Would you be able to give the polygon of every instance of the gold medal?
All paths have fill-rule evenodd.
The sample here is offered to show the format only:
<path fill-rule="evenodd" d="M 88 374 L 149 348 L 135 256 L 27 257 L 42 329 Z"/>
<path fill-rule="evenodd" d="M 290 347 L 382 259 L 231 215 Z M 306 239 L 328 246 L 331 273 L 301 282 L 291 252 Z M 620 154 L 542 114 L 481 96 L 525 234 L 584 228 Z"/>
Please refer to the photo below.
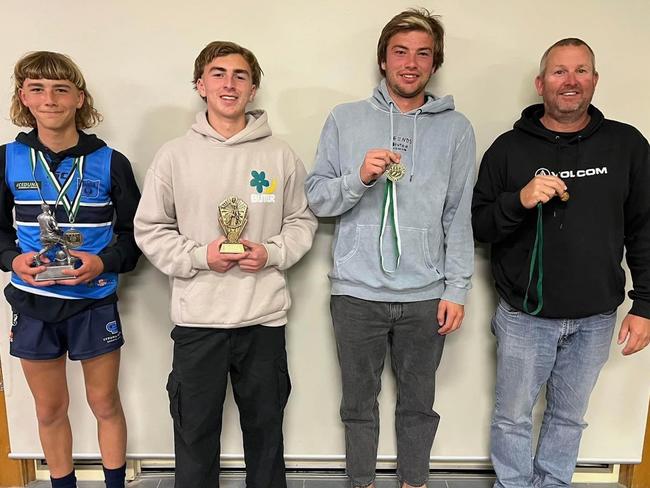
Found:
<path fill-rule="evenodd" d="M 560 198 L 562 202 L 566 202 L 570 199 L 570 195 L 568 191 L 564 191 L 564 192 L 561 196 L 560 194 Z"/>
<path fill-rule="evenodd" d="M 66 245 L 70 248 L 75 249 L 79 247 L 83 244 L 83 236 L 79 230 L 72 228 L 63 233 L 63 239 Z"/>
<path fill-rule="evenodd" d="M 395 182 L 399 181 L 406 173 L 406 168 L 404 164 L 400 163 L 393 163 L 388 166 L 386 172 L 387 178 L 392 181 Z"/>

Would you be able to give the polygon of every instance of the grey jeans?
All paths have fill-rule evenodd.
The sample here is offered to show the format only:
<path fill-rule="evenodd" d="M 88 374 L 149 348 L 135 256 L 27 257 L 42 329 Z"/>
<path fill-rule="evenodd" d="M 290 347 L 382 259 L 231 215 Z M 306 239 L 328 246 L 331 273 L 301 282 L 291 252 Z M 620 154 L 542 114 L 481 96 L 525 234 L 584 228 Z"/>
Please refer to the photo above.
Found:
<path fill-rule="evenodd" d="M 381 388 L 381 377 L 387 350 L 390 345 L 391 363 L 397 382 L 397 400 L 395 414 L 397 446 L 397 477 L 412 486 L 421 486 L 428 481 L 430 452 L 440 417 L 432 408 L 435 394 L 435 373 L 441 359 L 444 343 L 444 336 L 439 335 L 436 317 L 439 300 L 400 303 L 367 301 L 348 296 L 332 296 L 330 305 L 342 378 L 342 398 L 340 412 L 345 429 L 347 473 L 354 486 L 366 486 L 374 482 L 379 432 L 379 414 L 377 398 Z"/>

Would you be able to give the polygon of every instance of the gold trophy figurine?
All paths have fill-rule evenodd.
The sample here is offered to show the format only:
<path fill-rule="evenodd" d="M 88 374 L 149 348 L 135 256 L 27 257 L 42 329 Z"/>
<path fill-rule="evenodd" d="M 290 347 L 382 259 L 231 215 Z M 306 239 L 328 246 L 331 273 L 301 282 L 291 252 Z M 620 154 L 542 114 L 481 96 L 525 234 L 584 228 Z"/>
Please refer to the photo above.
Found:
<path fill-rule="evenodd" d="M 220 203 L 218 207 L 219 211 L 219 222 L 226 236 L 226 241 L 221 244 L 220 248 L 220 252 L 226 254 L 236 254 L 245 252 L 245 247 L 238 241 L 248 220 L 248 206 L 244 201 L 235 196 L 230 196 Z"/>

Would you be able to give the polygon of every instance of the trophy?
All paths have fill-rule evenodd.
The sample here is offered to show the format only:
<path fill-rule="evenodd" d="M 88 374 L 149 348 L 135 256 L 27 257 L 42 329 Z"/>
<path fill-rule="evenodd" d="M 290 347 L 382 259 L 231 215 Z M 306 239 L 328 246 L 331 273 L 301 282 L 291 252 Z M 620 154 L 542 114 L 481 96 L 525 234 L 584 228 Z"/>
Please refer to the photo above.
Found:
<path fill-rule="evenodd" d="M 245 247 L 238 241 L 248 220 L 248 206 L 244 201 L 235 196 L 230 196 L 220 203 L 218 207 L 219 213 L 219 222 L 226 236 L 226 241 L 221 244 L 220 248 L 220 252 L 226 254 L 236 254 L 245 252 Z"/>
<path fill-rule="evenodd" d="M 35 276 L 35 281 L 57 281 L 62 280 L 75 279 L 75 276 L 63 274 L 63 270 L 73 270 L 80 260 L 70 254 L 69 249 L 79 247 L 83 241 L 82 233 L 74 229 L 62 232 L 48 204 L 44 203 L 41 206 L 43 212 L 36 217 L 40 228 L 40 240 L 43 247 L 34 257 L 32 267 L 45 266 L 46 270 L 40 273 Z M 54 259 L 49 262 L 43 262 L 42 256 L 51 251 L 54 251 Z"/>

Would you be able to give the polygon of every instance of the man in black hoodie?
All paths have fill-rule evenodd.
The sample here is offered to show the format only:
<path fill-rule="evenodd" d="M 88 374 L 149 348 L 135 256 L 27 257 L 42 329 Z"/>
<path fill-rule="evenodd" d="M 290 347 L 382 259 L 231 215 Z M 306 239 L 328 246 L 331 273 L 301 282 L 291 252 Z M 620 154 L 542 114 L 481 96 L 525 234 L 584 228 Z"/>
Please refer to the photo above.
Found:
<path fill-rule="evenodd" d="M 500 300 L 491 325 L 497 340 L 497 370 L 496 405 L 491 427 L 491 455 L 497 478 L 494 488 L 570 486 L 584 424 L 583 418 L 600 369 L 607 360 L 616 319 L 616 310 L 624 298 L 625 273 L 621 266 L 624 247 L 634 286 L 629 295 L 633 304 L 620 329 L 618 340 L 625 356 L 641 350 L 650 342 L 650 165 L 648 141 L 632 126 L 605 119 L 602 113 L 590 104 L 598 79 L 593 51 L 584 41 L 573 38 L 557 41 L 543 55 L 535 85 L 544 103 L 527 107 L 512 130 L 500 136 L 484 155 L 473 197 L 473 227 L 476 240 L 492 244 L 492 270 Z M 533 405 L 543 384 L 547 384 L 547 405 L 534 460 L 531 439 Z"/>

